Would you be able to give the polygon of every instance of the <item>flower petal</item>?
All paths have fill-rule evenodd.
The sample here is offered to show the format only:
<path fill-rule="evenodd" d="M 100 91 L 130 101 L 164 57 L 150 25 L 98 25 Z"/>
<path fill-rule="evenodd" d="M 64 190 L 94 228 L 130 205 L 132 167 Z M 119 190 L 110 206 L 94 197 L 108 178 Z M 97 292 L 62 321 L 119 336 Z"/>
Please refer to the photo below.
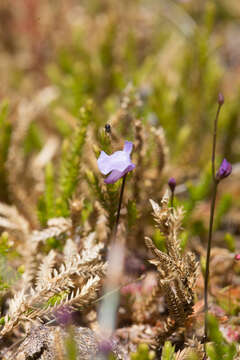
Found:
<path fill-rule="evenodd" d="M 107 184 L 112 184 L 114 183 L 121 178 L 124 174 L 125 173 L 115 170 L 113 170 L 107 178 L 105 178 L 104 182 Z"/>
<path fill-rule="evenodd" d="M 126 152 L 122 151 L 117 151 L 113 154 L 112 155 L 108 155 L 103 151 L 102 151 L 97 161 L 98 165 L 100 171 L 105 175 L 112 171 L 113 170 L 123 171 L 131 164 L 131 160 L 129 155 Z"/>
<path fill-rule="evenodd" d="M 136 166 L 136 165 L 132 163 L 125 169 L 124 174 L 129 172 L 133 170 Z"/>
<path fill-rule="evenodd" d="M 100 155 L 97 161 L 99 169 L 105 176 L 111 172 L 111 174 L 105 179 L 105 183 L 113 183 L 130 171 L 132 171 L 135 167 L 135 166 L 131 161 L 130 155 L 132 151 L 133 146 L 132 142 L 126 141 L 125 142 L 123 151 L 117 151 L 112 154 L 113 155 L 108 155 L 103 151 L 101 151 Z"/>
<path fill-rule="evenodd" d="M 113 168 L 114 169 L 121 171 L 122 171 L 128 166 L 131 164 L 131 160 L 129 155 L 123 151 L 116 151 L 115 153 L 111 155 L 111 159 Z"/>
<path fill-rule="evenodd" d="M 132 151 L 133 145 L 133 143 L 128 141 L 125 141 L 124 146 L 124 147 L 123 151 L 130 155 Z"/>
<path fill-rule="evenodd" d="M 112 169 L 112 165 L 110 161 L 110 156 L 108 155 L 103 151 L 101 151 L 100 155 L 97 161 L 98 167 L 101 173 L 105 175 L 109 173 Z"/>
<path fill-rule="evenodd" d="M 121 172 L 117 170 L 113 170 L 109 176 L 104 180 L 105 183 L 110 184 L 110 183 L 112 184 L 114 183 L 126 174 L 131 171 L 135 168 L 135 166 L 134 164 L 130 164 L 125 170 Z"/>

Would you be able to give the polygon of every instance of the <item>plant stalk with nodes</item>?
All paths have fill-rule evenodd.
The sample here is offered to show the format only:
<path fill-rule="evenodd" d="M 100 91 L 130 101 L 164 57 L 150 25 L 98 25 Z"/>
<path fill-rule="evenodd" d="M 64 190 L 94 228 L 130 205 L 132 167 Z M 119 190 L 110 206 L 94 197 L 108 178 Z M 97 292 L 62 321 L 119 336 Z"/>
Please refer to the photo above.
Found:
<path fill-rule="evenodd" d="M 217 173 L 215 173 L 215 161 L 216 147 L 217 133 L 218 121 L 221 108 L 224 103 L 224 98 L 221 92 L 218 96 L 218 107 L 214 123 L 213 141 L 212 154 L 212 182 L 213 190 L 211 204 L 209 224 L 209 228 L 207 249 L 206 264 L 205 268 L 204 291 L 204 310 L 205 314 L 204 331 L 204 338 L 207 342 L 208 330 L 208 293 L 209 273 L 210 259 L 212 239 L 214 218 L 215 207 L 217 192 L 218 185 L 220 181 L 231 174 L 232 168 L 231 164 L 225 159 L 222 162 Z"/>

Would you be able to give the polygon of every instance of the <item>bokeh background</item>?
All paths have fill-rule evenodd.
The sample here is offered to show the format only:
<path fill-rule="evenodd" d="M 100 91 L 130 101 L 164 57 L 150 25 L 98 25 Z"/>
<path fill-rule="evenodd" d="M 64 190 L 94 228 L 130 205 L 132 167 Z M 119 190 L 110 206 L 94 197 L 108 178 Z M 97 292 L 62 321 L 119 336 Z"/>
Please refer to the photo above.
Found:
<path fill-rule="evenodd" d="M 43 114 L 34 116 L 34 121 L 26 121 L 23 131 L 25 135 L 19 141 L 28 159 L 43 147 L 47 140 L 51 137 L 60 142 L 71 134 L 74 117 L 78 116 L 80 107 L 90 99 L 95 105 L 94 120 L 97 130 L 114 117 L 124 93 L 137 91 L 141 104 L 137 112 L 144 122 L 156 127 L 160 126 L 164 129 L 171 165 L 169 174 L 178 178 L 179 184 L 189 179 L 203 178 L 203 194 L 195 196 L 205 196 L 209 188 L 209 162 L 211 147 L 212 128 L 217 104 L 217 94 L 221 91 L 225 97 L 225 103 L 220 118 L 218 144 L 219 162 L 224 157 L 237 165 L 240 156 L 239 129 L 239 108 L 240 90 L 239 86 L 240 48 L 240 6 L 238 0 L 201 1 L 181 0 L 183 1 L 163 0 L 159 1 L 121 0 L 84 1 L 70 0 L 46 1 L 24 0 L 12 1 L 2 0 L 0 4 L 0 72 L 1 78 L 0 97 L 3 108 L 8 102 L 8 111 L 9 127 L 16 126 L 19 110 L 19 104 L 23 101 L 30 101 L 42 89 L 50 86 L 58 92 L 56 99 Z M 4 157 L 3 153 L 2 158 L 2 180 L 1 200 L 9 200 L 8 191 L 4 187 Z M 118 124 L 117 130 L 124 138 L 129 132 L 127 121 Z M 2 139 L 2 149 L 6 140 Z M 240 206 L 236 197 L 235 202 Z"/>
<path fill-rule="evenodd" d="M 72 112 L 80 107 L 88 96 L 94 99 L 98 105 L 99 116 L 108 117 L 109 111 L 116 98 L 130 82 L 139 89 L 148 102 L 145 108 L 146 116 L 164 127 L 173 158 L 183 151 L 180 162 L 193 166 L 197 163 L 205 163 L 209 150 L 209 132 L 214 114 L 217 94 L 220 90 L 225 94 L 226 102 L 221 121 L 221 152 L 232 161 L 239 161 L 239 128 L 238 121 L 240 42 L 239 27 L 240 6 L 238 0 L 200 1 L 184 0 L 180 1 L 166 0 L 157 1 L 123 0 L 84 1 L 70 0 L 46 1 L 24 0 L 12 1 L 2 0 L 0 6 L 0 49 L 1 99 L 10 98 L 12 108 L 22 96 L 31 97 L 39 89 L 50 84 L 60 86 L 64 104 Z M 53 120 L 49 119 L 49 126 L 53 126 Z M 181 147 L 188 144 L 186 152 Z"/>

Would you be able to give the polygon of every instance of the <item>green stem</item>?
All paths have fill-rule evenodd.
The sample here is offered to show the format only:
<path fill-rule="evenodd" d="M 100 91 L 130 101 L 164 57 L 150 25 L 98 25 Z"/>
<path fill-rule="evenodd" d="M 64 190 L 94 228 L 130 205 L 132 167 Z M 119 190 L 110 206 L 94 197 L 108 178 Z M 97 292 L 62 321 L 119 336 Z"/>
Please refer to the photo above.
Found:
<path fill-rule="evenodd" d="M 213 192 L 211 204 L 210 217 L 209 226 L 208 243 L 207 250 L 206 265 L 205 269 L 204 290 L 204 306 L 205 318 L 204 331 L 205 339 L 207 339 L 207 327 L 208 307 L 208 289 L 209 271 L 210 259 L 211 249 L 212 239 L 213 227 L 214 215 L 216 199 L 218 182 L 215 178 L 213 185 Z"/>

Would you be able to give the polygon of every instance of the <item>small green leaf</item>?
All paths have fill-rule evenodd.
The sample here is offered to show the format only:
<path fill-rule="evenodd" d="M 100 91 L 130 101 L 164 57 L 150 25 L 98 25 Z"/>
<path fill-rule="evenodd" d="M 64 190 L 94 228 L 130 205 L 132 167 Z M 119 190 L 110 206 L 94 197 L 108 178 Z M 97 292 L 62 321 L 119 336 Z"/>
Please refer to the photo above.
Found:
<path fill-rule="evenodd" d="M 174 360 L 175 356 L 174 355 L 175 350 L 175 346 L 172 345 L 170 341 L 166 341 L 163 348 L 162 352 L 162 356 L 161 360 Z"/>
<path fill-rule="evenodd" d="M 166 252 L 166 249 L 165 238 L 161 233 L 159 229 L 155 229 L 153 236 L 153 240 L 155 244 L 158 249 L 164 252 Z"/>
<path fill-rule="evenodd" d="M 236 242 L 235 238 L 232 234 L 228 233 L 226 233 L 224 237 L 224 240 L 226 244 L 229 251 L 234 252 L 236 251 Z"/>

